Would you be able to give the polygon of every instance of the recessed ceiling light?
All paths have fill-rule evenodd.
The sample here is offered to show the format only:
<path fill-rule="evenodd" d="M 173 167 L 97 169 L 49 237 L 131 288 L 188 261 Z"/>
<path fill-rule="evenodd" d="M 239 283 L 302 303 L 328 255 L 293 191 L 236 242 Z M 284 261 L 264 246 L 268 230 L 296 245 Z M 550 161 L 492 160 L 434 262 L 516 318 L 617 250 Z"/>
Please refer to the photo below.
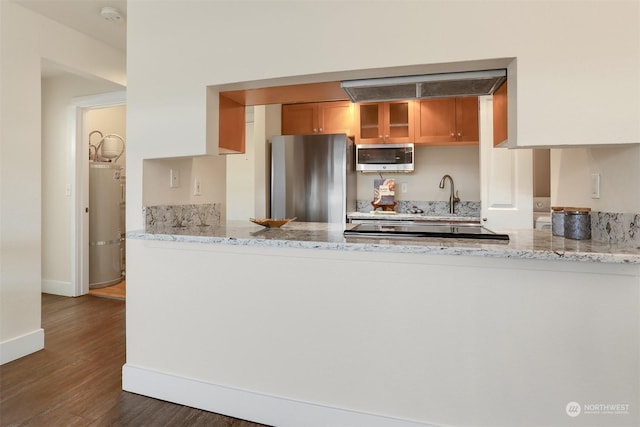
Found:
<path fill-rule="evenodd" d="M 117 9 L 113 7 L 107 6 L 103 7 L 102 7 L 100 11 L 100 15 L 106 20 L 112 22 L 120 22 L 124 21 L 124 17 L 122 13 Z"/>

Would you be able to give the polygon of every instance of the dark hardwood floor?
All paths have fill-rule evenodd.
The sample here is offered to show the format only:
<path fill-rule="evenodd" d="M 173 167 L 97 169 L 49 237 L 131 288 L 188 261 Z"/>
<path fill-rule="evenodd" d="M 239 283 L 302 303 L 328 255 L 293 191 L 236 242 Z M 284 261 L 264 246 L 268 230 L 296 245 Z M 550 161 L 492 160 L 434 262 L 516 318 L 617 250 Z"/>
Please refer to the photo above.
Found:
<path fill-rule="evenodd" d="M 125 361 L 125 302 L 88 295 L 77 298 L 72 298 L 42 294 L 42 324 L 45 331 L 45 349 L 4 365 L 0 366 L 0 426 L 199 426 L 258 427 L 262 425 L 121 391 L 121 369 Z"/>

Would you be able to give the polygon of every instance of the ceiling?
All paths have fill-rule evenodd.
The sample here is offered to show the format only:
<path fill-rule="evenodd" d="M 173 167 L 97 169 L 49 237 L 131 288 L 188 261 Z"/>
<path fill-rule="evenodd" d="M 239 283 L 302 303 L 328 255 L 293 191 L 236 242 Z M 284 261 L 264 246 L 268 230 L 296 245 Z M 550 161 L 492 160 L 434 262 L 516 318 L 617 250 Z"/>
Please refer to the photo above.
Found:
<path fill-rule="evenodd" d="M 126 51 L 126 22 L 127 0 L 14 0 L 13 1 L 34 12 L 45 16 L 59 23 L 69 27 L 98 40 L 118 50 Z M 104 19 L 100 14 L 101 8 L 107 6 L 114 7 L 120 11 L 125 18 L 121 21 L 115 22 Z"/>

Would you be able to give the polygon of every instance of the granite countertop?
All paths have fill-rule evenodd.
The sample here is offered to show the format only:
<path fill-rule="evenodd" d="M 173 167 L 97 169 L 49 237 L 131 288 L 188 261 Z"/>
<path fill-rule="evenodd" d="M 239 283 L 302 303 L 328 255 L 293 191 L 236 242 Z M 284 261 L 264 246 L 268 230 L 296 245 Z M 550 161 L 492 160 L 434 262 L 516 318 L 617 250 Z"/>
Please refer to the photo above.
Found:
<path fill-rule="evenodd" d="M 279 229 L 268 229 L 247 221 L 229 221 L 224 225 L 208 226 L 174 227 L 170 226 L 150 228 L 145 231 L 133 231 L 127 233 L 127 238 L 134 239 L 204 243 L 268 247 L 283 247 L 374 252 L 384 252 L 478 256 L 501 258 L 549 260 L 626 264 L 640 264 L 640 248 L 630 248 L 592 241 L 577 241 L 551 235 L 550 230 L 492 230 L 497 232 L 510 234 L 510 241 L 439 238 L 423 238 L 413 239 L 391 238 L 343 237 L 344 226 L 321 223 L 292 222 Z"/>

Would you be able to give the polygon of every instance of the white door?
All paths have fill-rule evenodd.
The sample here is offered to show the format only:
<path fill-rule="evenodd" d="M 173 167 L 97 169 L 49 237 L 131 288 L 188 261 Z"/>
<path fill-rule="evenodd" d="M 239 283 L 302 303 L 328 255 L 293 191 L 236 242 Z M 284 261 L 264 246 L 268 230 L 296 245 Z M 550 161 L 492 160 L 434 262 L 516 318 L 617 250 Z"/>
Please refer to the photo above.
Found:
<path fill-rule="evenodd" d="M 484 225 L 489 228 L 533 228 L 533 208 L 532 153 L 531 149 L 519 149 L 493 148 L 493 96 L 480 96 L 479 101 L 480 154 L 481 217 Z"/>

